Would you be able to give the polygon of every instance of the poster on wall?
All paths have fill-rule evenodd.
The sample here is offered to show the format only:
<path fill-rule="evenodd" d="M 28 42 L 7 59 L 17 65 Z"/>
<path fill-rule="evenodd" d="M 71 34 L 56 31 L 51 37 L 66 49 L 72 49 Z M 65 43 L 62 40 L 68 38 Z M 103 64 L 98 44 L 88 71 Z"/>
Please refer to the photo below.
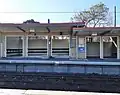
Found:
<path fill-rule="evenodd" d="M 85 47 L 78 47 L 78 51 L 81 53 L 84 53 L 85 51 Z"/>

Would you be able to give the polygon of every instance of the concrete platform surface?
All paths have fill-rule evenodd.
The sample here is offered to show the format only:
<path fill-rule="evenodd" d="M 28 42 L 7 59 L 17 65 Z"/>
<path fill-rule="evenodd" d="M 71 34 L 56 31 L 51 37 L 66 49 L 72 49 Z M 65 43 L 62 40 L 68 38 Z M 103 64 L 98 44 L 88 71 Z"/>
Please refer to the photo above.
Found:
<path fill-rule="evenodd" d="M 41 90 L 23 90 L 9 89 L 0 89 L 0 95 L 120 95 L 119 93 L 100 93 L 86 92 L 77 92 L 63 91 L 55 91 Z"/>
<path fill-rule="evenodd" d="M 107 59 L 80 59 L 76 60 L 74 59 L 60 58 L 52 58 L 48 59 L 50 58 L 46 58 L 32 57 L 27 57 L 29 58 L 25 57 L 27 58 L 19 57 L 21 58 L 18 57 L 14 58 L 8 57 L 6 58 L 2 58 L 0 59 L 0 63 L 34 63 L 49 64 L 84 64 L 89 65 L 87 64 L 92 65 L 120 65 L 120 60 L 116 59 L 111 59 L 113 58 Z"/>

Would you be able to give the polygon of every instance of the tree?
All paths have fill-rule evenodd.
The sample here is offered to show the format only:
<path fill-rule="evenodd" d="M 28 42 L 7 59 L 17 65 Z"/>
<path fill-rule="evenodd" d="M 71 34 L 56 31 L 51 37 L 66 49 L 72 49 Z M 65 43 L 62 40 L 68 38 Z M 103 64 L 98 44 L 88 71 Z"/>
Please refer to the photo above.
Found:
<path fill-rule="evenodd" d="M 24 22 L 22 22 L 26 24 L 31 23 L 40 23 L 36 21 L 33 20 L 35 19 L 29 19 L 31 20 L 27 20 Z"/>
<path fill-rule="evenodd" d="M 87 10 L 86 10 L 76 13 L 75 14 L 71 19 L 73 21 L 78 21 L 85 22 L 86 27 L 89 26 L 91 26 L 96 27 L 97 25 L 101 26 L 100 25 L 106 24 L 107 26 L 112 24 L 112 18 L 109 17 L 111 17 L 109 13 L 109 9 L 108 6 L 107 8 L 105 4 L 100 2 L 99 4 L 94 5 Z"/>

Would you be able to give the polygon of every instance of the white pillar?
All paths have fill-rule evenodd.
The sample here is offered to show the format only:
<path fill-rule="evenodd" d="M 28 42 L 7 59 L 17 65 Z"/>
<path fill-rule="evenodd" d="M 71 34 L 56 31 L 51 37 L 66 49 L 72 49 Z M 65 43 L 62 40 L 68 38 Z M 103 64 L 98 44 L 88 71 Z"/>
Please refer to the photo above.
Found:
<path fill-rule="evenodd" d="M 7 39 L 6 41 L 6 36 L 2 37 L 4 38 L 3 41 L 3 50 L 4 52 L 3 57 L 6 57 L 7 55 L 6 56 L 7 50 L 6 46 L 7 42 L 6 44 Z"/>
<path fill-rule="evenodd" d="M 103 38 L 104 37 L 100 36 L 100 59 L 103 59 Z"/>
<path fill-rule="evenodd" d="M 69 38 L 69 56 L 71 59 L 72 55 L 72 51 L 71 53 L 72 47 L 72 35 L 70 35 Z"/>
<path fill-rule="evenodd" d="M 85 58 L 87 58 L 87 45 L 86 36 L 85 39 Z"/>
<path fill-rule="evenodd" d="M 24 35 L 23 38 L 23 57 L 27 57 L 28 55 L 28 36 Z"/>
<path fill-rule="evenodd" d="M 0 57 L 2 57 L 2 33 L 0 33 Z"/>
<path fill-rule="evenodd" d="M 117 59 L 120 59 L 120 36 L 117 36 Z"/>
<path fill-rule="evenodd" d="M 74 36 L 70 35 L 69 38 L 69 58 L 74 59 L 76 59 L 76 36 Z"/>
<path fill-rule="evenodd" d="M 47 44 L 47 56 L 50 57 L 52 56 L 52 37 L 48 35 Z M 58 44 L 59 44 L 59 43 L 58 42 Z"/>
<path fill-rule="evenodd" d="M 0 43 L 0 59 L 2 56 L 2 43 Z"/>
<path fill-rule="evenodd" d="M 0 38 L 1 36 L 0 41 L 0 57 L 6 57 L 6 36 L 2 34 L 1 34 Z"/>
<path fill-rule="evenodd" d="M 78 59 L 78 36 L 76 36 L 76 59 Z"/>

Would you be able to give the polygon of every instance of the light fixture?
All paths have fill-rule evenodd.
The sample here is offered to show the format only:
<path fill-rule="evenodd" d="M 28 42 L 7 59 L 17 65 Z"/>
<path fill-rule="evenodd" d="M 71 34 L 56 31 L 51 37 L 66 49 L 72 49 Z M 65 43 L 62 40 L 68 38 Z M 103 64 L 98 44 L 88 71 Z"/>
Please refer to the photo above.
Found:
<path fill-rule="evenodd" d="M 30 29 L 30 32 L 35 32 L 35 29 Z"/>
<path fill-rule="evenodd" d="M 97 33 L 92 33 L 92 36 L 97 36 Z"/>
<path fill-rule="evenodd" d="M 62 37 L 60 36 L 59 35 L 59 39 L 62 40 Z"/>

